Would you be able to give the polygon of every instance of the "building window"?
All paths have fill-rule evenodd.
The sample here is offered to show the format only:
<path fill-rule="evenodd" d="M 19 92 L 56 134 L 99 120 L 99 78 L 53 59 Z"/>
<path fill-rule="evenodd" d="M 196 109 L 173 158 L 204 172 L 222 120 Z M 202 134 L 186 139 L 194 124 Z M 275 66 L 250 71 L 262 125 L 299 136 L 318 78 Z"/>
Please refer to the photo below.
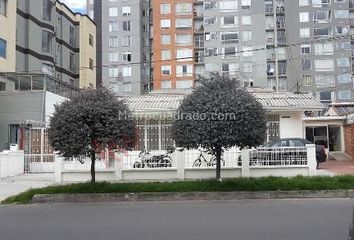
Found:
<path fill-rule="evenodd" d="M 340 84 L 346 84 L 350 83 L 348 84 L 352 83 L 352 75 L 350 74 L 341 74 L 337 76 L 337 82 Z"/>
<path fill-rule="evenodd" d="M 191 18 L 177 18 L 175 23 L 175 27 L 178 29 L 188 29 L 192 28 L 193 23 L 193 19 Z"/>
<path fill-rule="evenodd" d="M 189 76 L 193 76 L 193 65 L 191 64 L 187 64 L 185 65 L 177 65 L 176 70 L 176 76 L 179 77 Z"/>
<path fill-rule="evenodd" d="M 345 100 L 351 99 L 352 98 L 352 94 L 351 90 L 342 90 L 338 91 L 338 99 Z"/>
<path fill-rule="evenodd" d="M 242 41 L 252 41 L 252 31 L 243 31 L 242 34 Z"/>
<path fill-rule="evenodd" d="M 118 62 L 119 58 L 119 54 L 118 51 L 110 51 L 109 54 L 109 61 L 112 62 Z"/>
<path fill-rule="evenodd" d="M 312 83 L 312 76 L 310 75 L 305 74 L 307 75 L 302 75 L 302 81 L 304 86 L 310 86 Z"/>
<path fill-rule="evenodd" d="M 53 3 L 49 0 L 43 0 L 43 20 L 50 21 L 51 21 L 52 17 L 52 11 Z"/>
<path fill-rule="evenodd" d="M 315 55 L 333 55 L 334 52 L 334 48 L 333 43 L 316 43 L 315 45 L 314 43 Z"/>
<path fill-rule="evenodd" d="M 118 15 L 118 8 L 116 7 L 110 7 L 109 10 L 109 16 L 112 17 L 117 17 Z"/>
<path fill-rule="evenodd" d="M 342 58 L 337 58 L 337 66 L 340 67 L 349 67 L 350 65 L 350 61 L 348 57 L 340 57 Z"/>
<path fill-rule="evenodd" d="M 221 40 L 222 44 L 238 43 L 238 32 L 223 32 L 219 35 L 221 35 Z"/>
<path fill-rule="evenodd" d="M 161 27 L 161 29 L 166 29 L 171 27 L 171 20 L 169 19 L 163 19 L 160 21 Z"/>
<path fill-rule="evenodd" d="M 238 1 L 220 1 L 219 6 L 220 11 L 237 11 L 238 9 Z"/>
<path fill-rule="evenodd" d="M 161 83 L 161 88 L 164 89 L 169 89 L 173 86 L 171 86 L 171 81 L 169 80 L 162 80 Z"/>
<path fill-rule="evenodd" d="M 251 16 L 242 16 L 241 21 L 243 25 L 251 25 L 252 24 L 252 20 Z"/>
<path fill-rule="evenodd" d="M 109 32 L 117 32 L 118 30 L 118 22 L 114 21 L 110 21 L 109 24 Z"/>
<path fill-rule="evenodd" d="M 316 59 L 315 62 L 315 67 L 316 71 L 322 72 L 333 71 L 334 71 L 334 63 L 333 59 Z"/>
<path fill-rule="evenodd" d="M 176 88 L 179 89 L 185 89 L 192 88 L 193 86 L 193 80 L 177 80 L 176 83 Z"/>
<path fill-rule="evenodd" d="M 193 44 L 193 36 L 190 34 L 177 34 L 176 37 L 176 45 L 182 46 L 191 45 Z"/>
<path fill-rule="evenodd" d="M 52 51 L 52 37 L 53 37 L 51 33 L 46 31 L 42 31 L 42 51 L 47 53 L 51 53 Z"/>
<path fill-rule="evenodd" d="M 241 8 L 244 9 L 250 9 L 251 7 L 251 0 L 241 0 Z"/>
<path fill-rule="evenodd" d="M 309 44 L 302 44 L 301 47 L 301 54 L 310 54 L 311 52 L 311 45 Z"/>
<path fill-rule="evenodd" d="M 42 64 L 42 72 L 45 74 L 52 76 L 54 76 L 54 69 L 52 65 L 44 64 Z"/>
<path fill-rule="evenodd" d="M 89 58 L 89 66 L 90 70 L 93 70 L 94 66 L 94 62 L 93 59 Z"/>
<path fill-rule="evenodd" d="M 129 6 L 124 6 L 126 7 L 122 7 L 122 15 L 125 16 L 130 16 L 131 14 L 131 7 Z"/>
<path fill-rule="evenodd" d="M 116 66 L 110 66 L 109 69 L 109 77 L 114 78 L 118 77 L 119 75 L 118 67 Z"/>
<path fill-rule="evenodd" d="M 132 41 L 131 36 L 123 36 L 122 41 L 122 46 L 127 47 L 131 46 L 132 45 Z"/>
<path fill-rule="evenodd" d="M 7 0 L 0 0 L 0 14 L 1 14 L 5 16 L 7 15 Z"/>
<path fill-rule="evenodd" d="M 170 14 L 171 10 L 171 5 L 169 4 L 161 4 L 160 7 L 160 13 L 163 14 Z"/>
<path fill-rule="evenodd" d="M 171 50 L 162 50 L 161 53 L 161 60 L 171 60 Z"/>
<path fill-rule="evenodd" d="M 162 44 L 166 45 L 171 44 L 171 36 L 170 35 L 164 34 L 165 35 L 161 35 L 161 44 Z"/>
<path fill-rule="evenodd" d="M 221 17 L 221 25 L 225 27 L 237 26 L 238 24 L 238 20 L 237 16 L 232 15 L 229 15 Z"/>
<path fill-rule="evenodd" d="M 118 47 L 118 37 L 109 37 L 109 47 Z"/>
<path fill-rule="evenodd" d="M 177 49 L 176 54 L 177 61 L 191 61 L 193 56 L 193 50 L 191 49 Z"/>
<path fill-rule="evenodd" d="M 309 0 L 299 0 L 299 6 L 309 6 Z"/>
<path fill-rule="evenodd" d="M 70 53 L 69 59 L 70 69 L 70 70 L 75 71 L 74 58 L 74 53 Z"/>
<path fill-rule="evenodd" d="M 131 29 L 131 21 L 123 21 L 123 31 L 130 31 Z"/>
<path fill-rule="evenodd" d="M 345 19 L 349 18 L 349 11 L 347 10 L 335 10 L 335 18 L 341 18 Z"/>
<path fill-rule="evenodd" d="M 310 28 L 300 28 L 299 34 L 300 32 L 300 38 L 310 38 Z"/>
<path fill-rule="evenodd" d="M 132 90 L 132 84 L 129 82 L 124 82 L 123 85 L 123 92 L 128 93 L 130 93 Z"/>
<path fill-rule="evenodd" d="M 122 58 L 123 62 L 131 62 L 131 52 L 126 52 L 122 53 Z"/>
<path fill-rule="evenodd" d="M 302 70 L 307 71 L 307 70 L 311 70 L 312 68 L 311 64 L 311 60 L 307 59 L 302 59 Z"/>
<path fill-rule="evenodd" d="M 184 15 L 188 14 L 187 15 L 192 13 L 192 7 L 193 9 L 192 3 L 182 2 L 184 3 L 180 2 L 182 3 L 177 3 L 176 6 L 176 14 L 179 15 Z"/>
<path fill-rule="evenodd" d="M 0 57 L 5 58 L 7 58 L 7 53 L 6 55 L 7 51 L 7 42 L 3 39 L 0 38 Z"/>
<path fill-rule="evenodd" d="M 74 46 L 75 42 L 75 38 L 74 33 L 75 35 L 74 27 L 70 26 L 69 31 L 69 41 L 72 46 Z"/>
<path fill-rule="evenodd" d="M 123 67 L 122 70 L 122 76 L 125 77 L 131 77 L 132 70 L 131 72 L 131 66 L 125 66 L 127 67 Z"/>
<path fill-rule="evenodd" d="M 90 33 L 89 36 L 89 44 L 92 46 L 94 46 L 94 39 L 92 35 Z"/>
<path fill-rule="evenodd" d="M 309 22 L 309 12 L 301 12 L 299 13 L 300 21 L 301 22 Z"/>
<path fill-rule="evenodd" d="M 161 66 L 161 74 L 164 75 L 171 75 L 171 66 L 169 65 L 163 65 L 165 66 Z"/>

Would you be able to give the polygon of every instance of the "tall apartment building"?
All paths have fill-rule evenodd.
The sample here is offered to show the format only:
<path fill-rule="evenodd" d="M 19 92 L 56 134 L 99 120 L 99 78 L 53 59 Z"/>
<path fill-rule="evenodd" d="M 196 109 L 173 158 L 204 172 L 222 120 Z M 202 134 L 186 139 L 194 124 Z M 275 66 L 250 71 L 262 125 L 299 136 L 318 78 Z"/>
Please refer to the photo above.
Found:
<path fill-rule="evenodd" d="M 15 31 L 16 35 L 16 61 L 16 72 L 35 73 L 43 72 L 64 82 L 72 85 L 78 88 L 96 86 L 96 71 L 95 67 L 96 63 L 96 25 L 88 16 L 77 13 L 73 13 L 66 5 L 58 1 L 52 0 L 38 0 L 34 1 L 22 0 L 17 0 L 17 14 Z M 8 0 L 1 0 L 5 5 L 11 6 L 16 1 Z"/>
<path fill-rule="evenodd" d="M 127 1 L 115 0 L 87 0 L 87 11 L 94 19 L 97 25 L 97 83 L 111 89 L 119 95 L 138 95 L 150 89 L 151 80 L 150 75 L 150 37 L 149 18 L 150 0 L 131 0 Z"/>
<path fill-rule="evenodd" d="M 354 1 L 338 0 L 198 0 L 191 1 L 185 0 L 172 1 L 167 0 L 152 0 L 152 25 L 153 39 L 152 43 L 153 63 L 153 84 L 155 89 L 164 88 L 185 88 L 195 85 L 190 82 L 198 74 L 206 74 L 212 71 L 227 73 L 240 80 L 241 85 L 246 87 L 250 85 L 271 88 L 278 90 L 303 91 L 310 91 L 320 100 L 325 103 L 347 101 L 353 100 L 351 34 L 354 33 L 354 28 L 350 28 L 354 18 Z M 189 61 L 192 54 L 195 60 Z"/>

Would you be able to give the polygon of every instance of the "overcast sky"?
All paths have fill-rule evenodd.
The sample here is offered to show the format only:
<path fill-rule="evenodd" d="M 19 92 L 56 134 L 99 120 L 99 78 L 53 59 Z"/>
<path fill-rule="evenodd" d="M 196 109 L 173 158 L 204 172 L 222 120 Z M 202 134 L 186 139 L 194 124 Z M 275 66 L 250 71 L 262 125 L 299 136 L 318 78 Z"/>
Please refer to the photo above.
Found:
<path fill-rule="evenodd" d="M 60 0 L 72 9 L 73 11 L 78 12 L 85 13 L 86 4 L 86 0 Z"/>

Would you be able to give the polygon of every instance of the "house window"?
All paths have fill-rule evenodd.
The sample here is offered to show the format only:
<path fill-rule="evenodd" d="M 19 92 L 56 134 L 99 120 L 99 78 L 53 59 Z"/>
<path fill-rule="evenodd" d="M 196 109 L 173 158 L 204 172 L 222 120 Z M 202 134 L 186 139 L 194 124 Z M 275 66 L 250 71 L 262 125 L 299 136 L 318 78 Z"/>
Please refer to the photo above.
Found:
<path fill-rule="evenodd" d="M 126 31 L 130 31 L 131 29 L 131 21 L 123 21 L 123 30 Z"/>
<path fill-rule="evenodd" d="M 7 0 L 0 0 L 0 14 L 1 14 L 5 16 L 7 15 Z"/>
<path fill-rule="evenodd" d="M 90 33 L 89 36 L 89 43 L 92 47 L 94 44 L 94 40 L 92 35 Z"/>
<path fill-rule="evenodd" d="M 7 53 L 6 55 L 7 51 L 7 42 L 3 39 L 0 38 L 0 57 L 5 58 L 7 58 Z"/>
<path fill-rule="evenodd" d="M 53 3 L 49 0 L 43 0 L 43 20 L 50 21 L 51 21 L 52 17 L 52 11 Z"/>
<path fill-rule="evenodd" d="M 93 70 L 94 66 L 93 67 L 94 63 L 93 59 L 89 58 L 89 66 L 90 70 Z"/>
<path fill-rule="evenodd" d="M 52 37 L 53 37 L 51 33 L 46 31 L 42 31 L 42 51 L 47 53 L 51 53 L 52 51 Z"/>

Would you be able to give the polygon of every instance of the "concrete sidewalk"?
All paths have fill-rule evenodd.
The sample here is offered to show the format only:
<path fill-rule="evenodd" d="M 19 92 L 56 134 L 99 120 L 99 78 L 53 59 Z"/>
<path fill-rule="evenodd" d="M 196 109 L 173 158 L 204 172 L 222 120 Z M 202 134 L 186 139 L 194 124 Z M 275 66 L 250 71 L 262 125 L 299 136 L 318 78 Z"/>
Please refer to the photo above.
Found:
<path fill-rule="evenodd" d="M 333 173 L 337 175 L 354 175 L 354 161 L 350 160 L 343 160 L 339 161 L 333 160 L 328 160 L 324 163 L 321 163 L 320 165 L 320 169 L 328 171 Z"/>
<path fill-rule="evenodd" d="M 22 192 L 32 188 L 39 188 L 48 186 L 54 184 L 54 174 L 24 174 L 19 176 L 3 179 L 0 182 L 0 202 L 8 197 Z"/>

